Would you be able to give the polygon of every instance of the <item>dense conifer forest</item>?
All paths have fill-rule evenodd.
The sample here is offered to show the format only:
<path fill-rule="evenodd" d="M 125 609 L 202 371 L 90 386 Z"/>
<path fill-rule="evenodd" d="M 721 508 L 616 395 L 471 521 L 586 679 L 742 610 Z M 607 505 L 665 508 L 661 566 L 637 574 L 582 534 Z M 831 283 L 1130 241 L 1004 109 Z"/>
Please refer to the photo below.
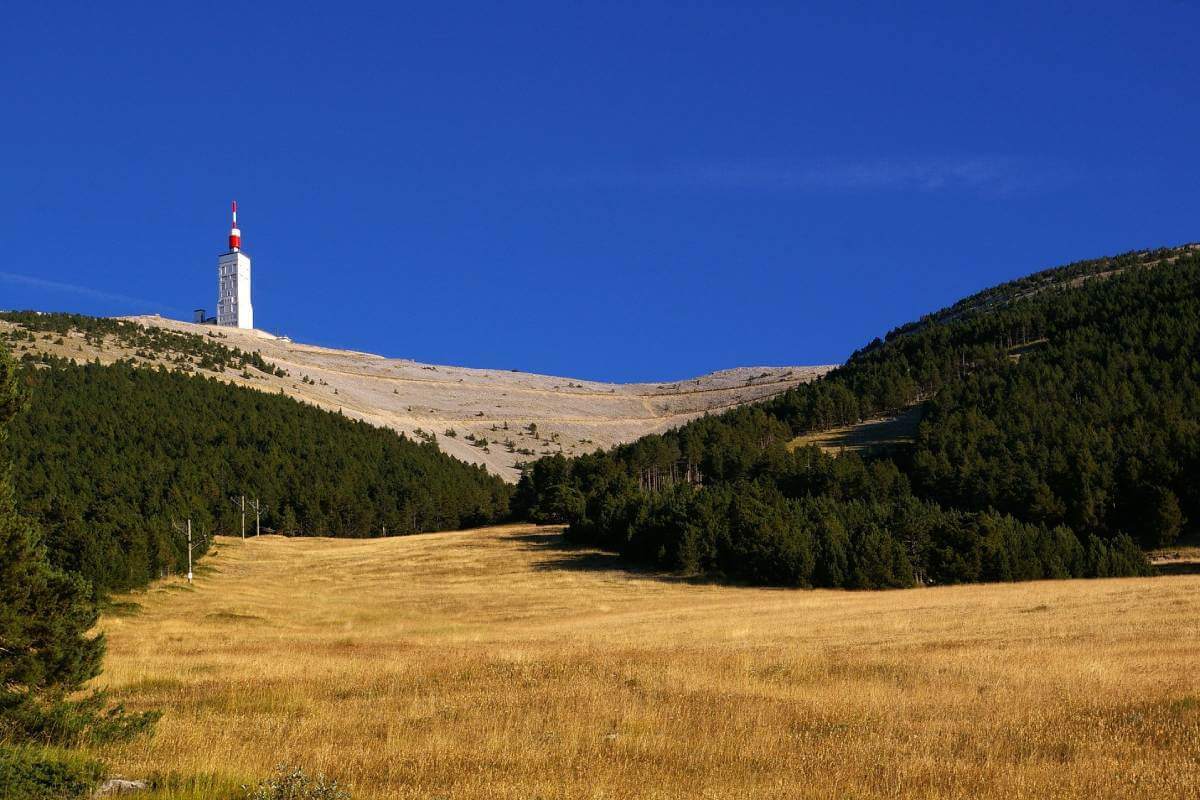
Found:
<path fill-rule="evenodd" d="M 121 706 L 111 706 L 105 691 L 85 690 L 86 683 L 99 674 L 106 645 L 105 637 L 93 630 L 99 616 L 95 593 L 86 579 L 52 565 L 40 529 L 17 504 L 8 464 L 0 462 L 0 798 L 60 798 L 89 796 L 103 773 L 103 766 L 92 758 L 62 748 L 127 740 L 151 731 L 160 715 L 156 712 L 127 713 Z M 5 441 L 12 418 L 20 413 L 27 399 L 16 362 L 0 347 L 0 444 Z"/>
<path fill-rule="evenodd" d="M 134 587 L 186 566 L 186 544 L 170 525 L 191 516 L 197 537 L 240 532 L 240 516 L 229 498 L 242 494 L 262 501 L 264 527 L 289 535 L 374 536 L 449 529 L 497 521 L 507 516 L 510 487 L 481 468 L 445 456 L 437 447 L 292 400 L 164 368 L 137 367 L 127 363 L 78 365 L 60 358 L 27 356 L 23 376 L 29 403 L 13 420 L 4 456 L 12 462 L 18 507 L 40 525 L 54 566 L 82 575 L 100 590 Z M 241 366 L 242 357 L 215 350 L 196 355 Z"/>
<path fill-rule="evenodd" d="M 1149 569 L 1140 547 L 1166 546 L 1200 520 L 1200 253 L 1194 247 L 1138 253 L 1069 265 L 990 289 L 878 339 L 823 378 L 760 405 L 694 421 L 678 430 L 573 460 L 546 458 L 528 466 L 513 501 L 516 512 L 537 520 L 570 522 L 568 536 L 659 567 L 755 583 L 867 588 L 976 581 L 1140 574 Z M 923 416 L 911 445 L 834 456 L 811 447 L 788 448 L 797 435 L 915 410 Z"/>
<path fill-rule="evenodd" d="M 514 495 L 497 477 L 441 454 L 436 447 L 280 397 L 185 374 L 193 368 L 274 371 L 255 354 L 227 348 L 216 339 L 73 315 L 4 314 L 19 327 L 8 338 L 71 334 L 115 339 L 127 350 L 170 361 L 171 367 L 80 364 L 27 353 L 22 374 L 29 406 L 14 419 L 7 447 L 18 505 L 41 526 L 53 566 L 80 574 L 101 590 L 135 587 L 186 564 L 186 547 L 170 523 L 190 516 L 199 538 L 240 529 L 230 497 L 243 494 L 263 501 L 265 527 L 292 535 L 368 536 L 454 528 L 497 521 L 513 513 L 535 521 L 569 522 L 568 536 L 658 567 L 752 583 L 869 588 L 976 581 L 1146 573 L 1142 548 L 1168 545 L 1200 520 L 1200 374 L 1200 252 L 1193 248 L 1136 253 L 1048 270 L 980 293 L 874 341 L 825 377 L 761 404 L 701 419 L 672 432 L 576 459 L 548 457 L 528 465 Z M 911 444 L 833 455 L 793 442 L 800 435 L 915 410 L 922 418 Z"/>

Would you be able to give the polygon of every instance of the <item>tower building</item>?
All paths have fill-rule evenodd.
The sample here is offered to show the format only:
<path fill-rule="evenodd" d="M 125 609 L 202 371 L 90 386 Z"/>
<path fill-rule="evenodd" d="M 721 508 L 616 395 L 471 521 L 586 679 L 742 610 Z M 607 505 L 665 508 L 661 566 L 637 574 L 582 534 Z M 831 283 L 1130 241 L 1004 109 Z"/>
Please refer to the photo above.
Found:
<path fill-rule="evenodd" d="M 241 251 L 240 232 L 237 222 L 237 205 L 235 200 L 232 204 L 232 223 L 229 235 L 229 251 L 218 256 L 218 288 L 217 325 L 230 326 L 247 329 L 253 328 L 253 313 L 251 301 L 251 258 Z"/>

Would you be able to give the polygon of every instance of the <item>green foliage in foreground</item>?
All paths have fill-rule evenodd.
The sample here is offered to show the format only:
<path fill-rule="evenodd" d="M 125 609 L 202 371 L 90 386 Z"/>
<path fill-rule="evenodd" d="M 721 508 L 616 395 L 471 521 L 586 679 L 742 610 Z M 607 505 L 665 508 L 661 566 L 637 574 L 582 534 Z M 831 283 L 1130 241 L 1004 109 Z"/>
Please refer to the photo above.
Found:
<path fill-rule="evenodd" d="M 66 746 L 123 742 L 152 732 L 161 714 L 156 711 L 129 713 L 121 705 L 109 706 L 107 693 L 94 691 L 79 698 L 67 698 L 62 686 L 34 692 L 25 691 L 0 694 L 0 738 Z M 103 639 L 92 639 L 96 643 L 103 646 Z"/>
<path fill-rule="evenodd" d="M 869 588 L 968 581 L 1143 574 L 1150 569 L 1135 543 L 1156 548 L 1200 526 L 1200 326 L 1200 254 L 1195 249 L 1137 253 L 1048 271 L 983 293 L 877 340 L 827 376 L 765 403 L 694 421 L 678 430 L 572 460 L 548 457 L 527 468 L 514 497 L 514 510 L 536 521 L 569 521 L 569 537 L 657 566 L 757 583 Z M 835 458 L 810 447 L 788 452 L 786 445 L 796 435 L 903 411 L 918 405 L 925 411 L 913 446 L 880 453 Z M 702 474 L 703 489 L 681 483 L 680 475 Z"/>
<path fill-rule="evenodd" d="M 445 456 L 434 444 L 413 442 L 398 434 L 275 395 L 161 369 L 138 368 L 126 363 L 78 365 L 48 356 L 29 364 L 24 374 L 33 403 L 14 421 L 7 451 L 13 460 L 19 504 L 43 526 L 53 563 L 92 582 L 100 590 L 136 587 L 186 565 L 186 543 L 171 531 L 170 520 L 191 517 L 197 533 L 238 533 L 241 521 L 229 498 L 241 494 L 262 499 L 264 526 L 291 535 L 373 536 L 384 529 L 397 534 L 464 527 L 497 521 L 507 516 L 510 487 L 484 469 Z"/>
<path fill-rule="evenodd" d="M 98 762 L 68 751 L 39 747 L 17 747 L 0 745 L 0 800 L 67 800 L 90 797 L 93 788 L 103 777 L 103 767 Z"/>
<path fill-rule="evenodd" d="M 36 527 L 17 510 L 8 469 L 0 464 L 0 741 L 36 738 L 46 742 L 63 741 L 52 720 L 69 716 L 74 705 L 65 699 L 98 673 L 104 648 L 103 637 L 87 635 L 98 618 L 90 587 L 82 578 L 51 566 Z M 9 423 L 25 400 L 18 384 L 17 367 L 7 354 L 0 350 L 0 441 L 4 438 Z M 88 714 L 82 713 L 75 732 L 86 730 Z"/>
<path fill-rule="evenodd" d="M 92 589 L 82 577 L 62 571 L 51 564 L 35 525 L 18 511 L 8 469 L 0 465 L 0 798 L 67 798 L 83 796 L 99 776 L 99 766 L 64 752 L 47 750 L 44 745 L 70 745 L 127 739 L 152 728 L 157 714 L 127 714 L 120 708 L 108 708 L 102 692 L 77 697 L 86 682 L 98 674 L 104 650 L 103 636 L 88 634 L 98 618 Z M 8 354 L 0 350 L 0 440 L 4 439 L 10 419 L 19 411 L 25 398 L 19 386 L 17 367 Z"/>

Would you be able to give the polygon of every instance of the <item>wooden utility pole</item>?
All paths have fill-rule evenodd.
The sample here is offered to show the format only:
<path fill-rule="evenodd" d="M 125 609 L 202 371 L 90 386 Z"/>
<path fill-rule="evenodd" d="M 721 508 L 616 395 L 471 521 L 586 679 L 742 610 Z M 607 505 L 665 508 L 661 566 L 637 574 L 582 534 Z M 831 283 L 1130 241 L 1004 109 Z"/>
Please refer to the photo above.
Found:
<path fill-rule="evenodd" d="M 231 498 L 231 502 L 237 507 L 239 507 L 241 516 L 241 537 L 244 542 L 245 538 L 245 533 L 246 499 L 244 495 L 242 495 L 238 498 Z"/>
<path fill-rule="evenodd" d="M 256 530 L 255 535 L 257 538 L 260 534 L 261 522 L 261 504 L 259 499 L 257 497 L 251 501 L 249 501 L 251 506 L 255 512 L 256 516 Z"/>

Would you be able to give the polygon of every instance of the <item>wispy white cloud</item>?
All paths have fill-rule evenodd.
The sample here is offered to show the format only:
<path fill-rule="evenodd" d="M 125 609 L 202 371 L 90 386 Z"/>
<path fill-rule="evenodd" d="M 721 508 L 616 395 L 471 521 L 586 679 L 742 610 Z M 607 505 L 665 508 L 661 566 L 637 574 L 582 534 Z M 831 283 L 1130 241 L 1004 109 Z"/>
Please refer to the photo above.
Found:
<path fill-rule="evenodd" d="M 595 176 L 602 182 L 656 186 L 685 186 L 751 190 L 826 192 L 881 192 L 885 191 L 930 192 L 964 191 L 985 194 L 1007 194 L 1046 190 L 1062 186 L 1074 178 L 1064 165 L 1008 156 L 976 155 L 967 156 L 737 160 L 680 163 L 660 168 Z"/>
<path fill-rule="evenodd" d="M 97 289 L 91 287 L 2 271 L 0 271 L 0 281 L 7 283 L 53 292 L 79 295 L 106 302 L 119 304 L 129 308 L 158 311 L 175 311 L 179 310 L 161 303 Z"/>

